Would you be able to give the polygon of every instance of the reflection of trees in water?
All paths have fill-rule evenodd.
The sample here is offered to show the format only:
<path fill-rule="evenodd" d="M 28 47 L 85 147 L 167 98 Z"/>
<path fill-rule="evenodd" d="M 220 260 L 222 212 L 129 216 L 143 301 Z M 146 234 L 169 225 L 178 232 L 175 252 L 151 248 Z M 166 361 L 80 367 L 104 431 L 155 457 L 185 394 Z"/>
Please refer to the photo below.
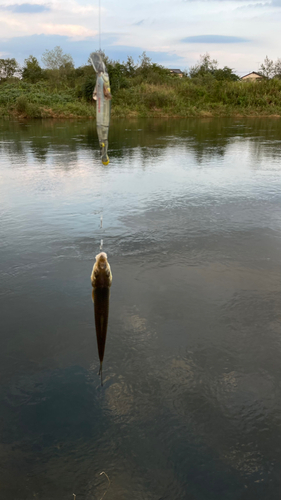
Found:
<path fill-rule="evenodd" d="M 72 151 L 68 148 L 62 147 L 60 148 L 54 152 L 52 147 L 52 154 L 55 154 L 53 161 L 55 168 L 63 169 L 65 171 L 70 171 L 76 168 L 77 168 L 78 154 L 78 150 Z"/>
<path fill-rule="evenodd" d="M 22 165 L 27 163 L 27 156 L 28 150 L 27 145 L 21 142 L 12 141 L 10 142 L 1 143 L 1 138 L 0 141 L 0 153 L 2 157 L 4 155 L 10 158 L 11 164 L 15 163 Z"/>
<path fill-rule="evenodd" d="M 49 150 L 49 144 L 45 139 L 40 136 L 34 136 L 31 138 L 30 149 L 35 159 L 42 163 L 46 161 L 48 152 Z"/>
<path fill-rule="evenodd" d="M 2 147 L 8 156 L 16 155 L 23 155 L 26 159 L 28 152 L 31 152 L 34 158 L 38 161 L 42 163 L 46 162 L 49 154 L 56 155 L 55 164 L 68 169 L 71 161 L 73 165 L 77 160 L 77 153 L 81 146 L 75 139 L 77 134 L 77 124 L 70 123 L 66 123 L 62 126 L 60 122 L 48 121 L 37 121 L 23 123 L 13 122 L 5 122 L 1 132 L 2 140 L 8 141 L 12 138 L 12 142 L 7 144 L 2 144 Z"/>
<path fill-rule="evenodd" d="M 280 122 L 274 119 L 262 118 L 257 119 L 227 118 L 195 119 L 140 119 L 130 120 L 126 119 L 112 120 L 109 133 L 109 145 L 111 158 L 131 160 L 136 157 L 136 147 L 140 157 L 145 165 L 153 157 L 161 157 L 167 147 L 184 147 L 193 152 L 198 163 L 211 158 L 224 156 L 230 143 L 236 138 L 249 138 L 253 144 L 253 153 L 256 159 L 260 159 L 265 155 L 274 158 L 279 157 L 280 127 Z M 37 161 L 45 162 L 49 153 L 59 154 L 64 150 L 65 159 L 60 164 L 65 169 L 68 154 L 83 149 L 93 152 L 93 158 L 98 159 L 99 151 L 95 121 L 58 121 L 50 120 L 40 121 L 36 120 L 23 123 L 15 122 L 2 122 L 1 137 L 3 141 L 12 141 L 7 144 L 2 144 L 2 148 L 9 156 L 19 154 L 25 157 L 29 149 Z"/>
<path fill-rule="evenodd" d="M 20 157 L 21 163 L 26 163 L 27 159 L 27 144 L 23 141 L 27 141 L 27 137 L 22 134 L 22 128 L 20 123 L 16 123 L 16 132 L 14 122 L 10 122 L 2 121 L 0 131 L 0 151 L 9 157 L 13 164 L 13 157 L 15 156 Z"/>
<path fill-rule="evenodd" d="M 278 146 L 274 147 L 273 141 L 279 141 L 280 133 L 280 123 L 273 119 L 210 118 L 209 118 L 207 119 L 172 119 L 152 120 L 142 119 L 133 121 L 119 120 L 118 124 L 113 122 L 110 131 L 110 145 L 112 149 L 111 157 L 133 158 L 132 149 L 139 147 L 141 160 L 145 163 L 153 157 L 159 157 L 167 147 L 184 147 L 193 152 L 198 163 L 211 158 L 224 156 L 230 143 L 236 138 L 250 138 L 256 146 L 259 159 L 263 156 L 266 148 L 266 154 L 274 157 L 279 154 Z M 271 142 L 266 144 L 267 140 Z"/>
<path fill-rule="evenodd" d="M 251 168 L 254 170 L 260 170 L 261 166 L 259 161 L 268 159 L 275 160 L 280 160 L 280 155 L 281 137 L 279 140 L 275 139 L 269 139 L 267 140 L 263 139 L 264 143 L 257 140 L 251 142 L 251 155 L 253 160 L 251 163 Z M 266 170 L 267 165 L 263 163 L 262 170 Z M 271 164 L 267 166 L 271 170 L 275 167 Z M 279 162 L 277 168 L 280 169 L 280 165 Z"/>

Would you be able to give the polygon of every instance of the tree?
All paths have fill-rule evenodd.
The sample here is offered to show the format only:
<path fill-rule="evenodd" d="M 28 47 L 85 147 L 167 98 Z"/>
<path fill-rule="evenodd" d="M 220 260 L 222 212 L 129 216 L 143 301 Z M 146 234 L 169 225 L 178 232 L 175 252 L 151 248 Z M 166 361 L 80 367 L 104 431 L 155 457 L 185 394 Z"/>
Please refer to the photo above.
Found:
<path fill-rule="evenodd" d="M 139 59 L 138 66 L 143 69 L 146 68 L 148 68 L 152 63 L 152 62 L 151 58 L 148 57 L 145 51 L 139 57 Z"/>
<path fill-rule="evenodd" d="M 64 54 L 61 47 L 57 46 L 52 50 L 47 50 L 42 54 L 42 60 L 47 69 L 46 70 L 46 76 L 55 84 L 62 82 L 68 81 L 73 87 L 74 83 L 75 75 L 74 63 L 72 57 L 68 54 Z"/>
<path fill-rule="evenodd" d="M 206 54 L 200 55 L 200 60 L 193 66 L 189 69 L 189 74 L 190 78 L 194 78 L 199 76 L 203 76 L 209 73 L 213 75 L 215 70 L 217 70 L 217 60 L 213 59 L 212 61 L 210 56 L 207 52 Z"/>
<path fill-rule="evenodd" d="M 281 77 L 281 60 L 279 57 L 275 63 L 274 68 L 274 76 L 280 79 Z"/>
<path fill-rule="evenodd" d="M 270 60 L 267 55 L 264 61 L 261 65 L 259 69 L 260 73 L 266 77 L 268 78 L 272 78 L 274 76 L 275 72 L 274 64 L 273 60 Z"/>
<path fill-rule="evenodd" d="M 20 69 L 18 64 L 14 57 L 10 59 L 8 58 L 6 59 L 0 59 L 0 79 L 5 79 L 13 77 L 16 73 L 19 73 Z"/>
<path fill-rule="evenodd" d="M 39 64 L 37 59 L 34 56 L 30 55 L 26 60 L 25 58 L 22 74 L 23 79 L 24 79 L 32 83 L 35 83 L 41 79 L 43 75 L 42 69 Z"/>
<path fill-rule="evenodd" d="M 73 69 L 74 67 L 74 62 L 72 56 L 68 54 L 63 54 L 62 48 L 60 46 L 56 46 L 53 50 L 47 50 L 43 53 L 42 57 L 42 61 L 43 63 L 46 67 L 48 69 L 54 70 L 66 67 Z"/>
<path fill-rule="evenodd" d="M 139 56 L 136 71 L 136 75 L 140 75 L 145 78 L 147 77 L 147 76 L 150 71 L 152 62 L 150 58 L 147 56 L 145 51 Z"/>
<path fill-rule="evenodd" d="M 239 80 L 239 76 L 234 73 L 232 68 L 225 66 L 222 68 L 218 68 L 218 63 L 216 59 L 211 59 L 210 55 L 207 53 L 200 56 L 200 60 L 194 66 L 189 69 L 189 74 L 190 78 L 204 78 L 205 81 L 209 80 L 213 81 L 214 79 L 220 81 L 226 80 L 229 81 L 235 81 Z"/>
<path fill-rule="evenodd" d="M 216 80 L 221 81 L 225 80 L 230 81 L 237 81 L 239 80 L 239 76 L 234 73 L 232 69 L 226 66 L 224 68 L 220 69 L 215 69 L 213 73 Z"/>
<path fill-rule="evenodd" d="M 124 65 L 126 69 L 127 75 L 132 77 L 133 75 L 134 77 L 135 73 L 137 66 L 134 61 L 133 57 L 132 56 L 128 56 L 127 59 L 127 61 Z"/>

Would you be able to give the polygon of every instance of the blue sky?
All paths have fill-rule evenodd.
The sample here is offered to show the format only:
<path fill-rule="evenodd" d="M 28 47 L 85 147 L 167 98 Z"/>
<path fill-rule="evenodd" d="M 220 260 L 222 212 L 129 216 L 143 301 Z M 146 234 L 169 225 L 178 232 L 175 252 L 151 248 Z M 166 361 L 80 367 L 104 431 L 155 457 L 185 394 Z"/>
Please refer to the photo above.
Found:
<path fill-rule="evenodd" d="M 200 54 L 209 53 L 211 57 L 217 59 L 220 67 L 227 65 L 235 69 L 239 75 L 258 70 L 266 55 L 275 60 L 281 56 L 280 40 L 281 0 L 165 0 L 161 1 L 157 0 L 101 0 L 101 41 L 102 48 L 110 58 L 125 60 L 129 54 L 136 59 L 144 50 L 154 61 L 171 68 L 187 69 L 199 59 Z M 76 66 L 86 63 L 89 53 L 99 48 L 99 7 L 99 0 L 49 0 L 23 1 L 1 0 L 0 11 L 0 57 L 14 57 L 21 63 L 31 54 L 37 57 L 40 62 L 43 51 L 60 45 L 64 51 L 72 55 Z"/>

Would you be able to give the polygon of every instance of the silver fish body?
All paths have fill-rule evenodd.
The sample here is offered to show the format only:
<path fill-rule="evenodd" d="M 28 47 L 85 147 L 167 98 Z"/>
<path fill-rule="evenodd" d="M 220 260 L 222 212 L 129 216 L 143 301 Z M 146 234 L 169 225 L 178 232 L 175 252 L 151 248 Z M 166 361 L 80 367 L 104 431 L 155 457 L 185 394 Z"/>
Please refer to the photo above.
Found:
<path fill-rule="evenodd" d="M 103 165 L 108 165 L 109 161 L 108 153 L 108 138 L 111 109 L 111 101 L 112 97 L 111 95 L 109 77 L 104 64 L 100 53 L 96 52 L 91 54 L 90 57 L 93 66 L 97 74 L 96 84 L 93 95 L 93 99 L 96 100 L 96 120 L 97 130 L 101 151 L 101 157 Z"/>

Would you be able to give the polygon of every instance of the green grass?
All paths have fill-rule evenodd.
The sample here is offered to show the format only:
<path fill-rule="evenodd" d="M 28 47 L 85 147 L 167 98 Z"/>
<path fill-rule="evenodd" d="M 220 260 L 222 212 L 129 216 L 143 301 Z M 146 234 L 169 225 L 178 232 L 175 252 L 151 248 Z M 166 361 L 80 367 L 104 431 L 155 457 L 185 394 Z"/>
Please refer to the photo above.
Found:
<path fill-rule="evenodd" d="M 169 76 L 162 77 L 157 84 L 157 74 L 146 79 L 139 76 L 132 78 L 126 78 L 126 85 L 120 86 L 113 95 L 112 104 L 112 116 L 118 117 L 135 116 L 145 117 L 174 116 L 182 117 L 203 116 L 229 116 L 233 115 L 252 116 L 281 115 L 281 80 L 266 80 L 258 82 L 224 81 L 218 81 L 214 79 L 200 80 L 186 77 L 181 79 Z M 74 86 L 70 87 L 66 85 L 55 86 L 49 82 L 43 81 L 33 84 L 14 79 L 14 81 L 0 83 L 0 116 L 7 116 L 12 115 L 27 118 L 64 117 L 95 117 L 95 104 L 86 100 L 81 94 L 80 88 Z"/>

